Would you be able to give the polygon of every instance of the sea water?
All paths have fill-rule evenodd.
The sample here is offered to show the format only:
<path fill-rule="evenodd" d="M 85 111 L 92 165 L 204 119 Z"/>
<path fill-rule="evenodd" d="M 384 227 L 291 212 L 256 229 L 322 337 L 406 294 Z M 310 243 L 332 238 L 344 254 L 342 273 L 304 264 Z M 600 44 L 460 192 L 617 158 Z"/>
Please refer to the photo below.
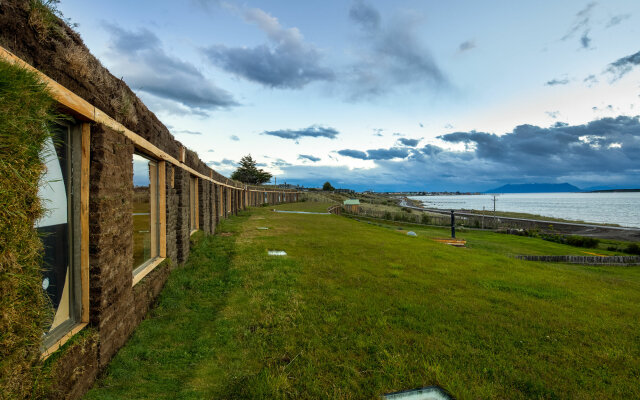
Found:
<path fill-rule="evenodd" d="M 497 195 L 495 205 L 497 211 L 518 212 L 577 221 L 618 224 L 622 226 L 640 228 L 640 192 L 607 192 L 605 193 L 540 193 L 518 194 L 503 194 Z M 482 195 L 453 195 L 431 196 L 413 196 L 409 198 L 422 201 L 426 208 L 480 210 L 493 211 L 493 194 L 484 194 Z"/>

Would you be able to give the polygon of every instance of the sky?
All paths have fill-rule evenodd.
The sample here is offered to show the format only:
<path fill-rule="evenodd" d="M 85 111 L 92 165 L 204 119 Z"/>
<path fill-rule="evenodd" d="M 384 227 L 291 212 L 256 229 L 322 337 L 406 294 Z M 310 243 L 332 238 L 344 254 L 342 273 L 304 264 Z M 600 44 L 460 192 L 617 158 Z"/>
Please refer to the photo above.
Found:
<path fill-rule="evenodd" d="M 580 1 L 396 1 L 335 0 L 313 1 L 257 1 L 231 2 L 208 0 L 162 1 L 124 1 L 62 0 L 57 8 L 73 23 L 90 50 L 116 76 L 124 80 L 180 141 L 220 173 L 231 175 L 241 157 L 249 154 L 281 182 L 317 186 L 328 180 L 337 188 L 384 191 L 483 191 L 509 183 L 570 183 L 582 188 L 608 187 L 615 188 L 640 187 L 640 2 L 636 0 Z"/>

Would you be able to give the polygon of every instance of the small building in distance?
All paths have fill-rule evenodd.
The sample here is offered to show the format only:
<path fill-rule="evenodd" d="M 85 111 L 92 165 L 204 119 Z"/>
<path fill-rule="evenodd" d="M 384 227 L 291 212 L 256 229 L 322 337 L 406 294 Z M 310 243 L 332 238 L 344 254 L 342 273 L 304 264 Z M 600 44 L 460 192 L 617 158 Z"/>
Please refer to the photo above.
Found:
<path fill-rule="evenodd" d="M 334 192 L 336 193 L 340 193 L 351 194 L 355 193 L 355 191 L 351 189 L 345 189 L 341 188 L 339 189 L 335 189 Z"/>
<path fill-rule="evenodd" d="M 349 199 L 344 201 L 343 205 L 346 212 L 355 214 L 359 213 L 359 211 L 360 203 L 358 199 Z"/>

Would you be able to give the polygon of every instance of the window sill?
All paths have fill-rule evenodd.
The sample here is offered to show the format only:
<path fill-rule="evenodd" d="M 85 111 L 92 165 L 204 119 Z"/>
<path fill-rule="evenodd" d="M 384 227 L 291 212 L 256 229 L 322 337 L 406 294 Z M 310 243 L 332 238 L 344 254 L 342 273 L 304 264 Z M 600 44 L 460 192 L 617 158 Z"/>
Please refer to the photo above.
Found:
<path fill-rule="evenodd" d="M 140 271 L 135 275 L 134 274 L 133 279 L 132 286 L 134 286 L 139 282 L 154 269 L 161 263 L 166 259 L 158 256 L 157 258 L 151 261 Z"/>
<path fill-rule="evenodd" d="M 45 360 L 52 354 L 61 348 L 65 343 L 86 326 L 89 324 L 87 322 L 83 322 L 78 324 L 63 336 L 56 342 L 51 346 L 44 351 L 41 355 L 41 360 Z"/>

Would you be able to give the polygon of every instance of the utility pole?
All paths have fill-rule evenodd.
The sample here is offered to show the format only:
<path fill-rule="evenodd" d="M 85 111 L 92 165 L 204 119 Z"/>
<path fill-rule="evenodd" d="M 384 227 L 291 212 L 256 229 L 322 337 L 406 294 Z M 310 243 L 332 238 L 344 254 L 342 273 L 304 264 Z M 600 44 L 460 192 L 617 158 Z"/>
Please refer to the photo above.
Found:
<path fill-rule="evenodd" d="M 485 208 L 483 205 L 482 220 L 482 229 L 484 229 L 484 218 L 485 212 Z"/>
<path fill-rule="evenodd" d="M 491 197 L 493 197 L 493 212 L 494 228 L 498 227 L 497 226 L 496 221 L 496 200 L 498 196 L 498 194 L 495 194 Z"/>

